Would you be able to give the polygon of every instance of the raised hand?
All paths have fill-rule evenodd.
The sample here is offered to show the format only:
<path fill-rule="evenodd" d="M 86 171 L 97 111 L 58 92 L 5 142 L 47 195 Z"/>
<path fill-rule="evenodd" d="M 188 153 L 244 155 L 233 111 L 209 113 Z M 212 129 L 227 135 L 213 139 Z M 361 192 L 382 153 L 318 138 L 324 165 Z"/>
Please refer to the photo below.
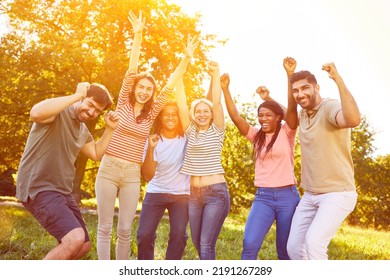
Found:
<path fill-rule="evenodd" d="M 198 47 L 199 43 L 199 40 L 198 42 L 197 37 L 193 37 L 189 36 L 187 42 L 187 46 L 184 52 L 186 57 L 192 58 L 197 47 Z"/>
<path fill-rule="evenodd" d="M 268 100 L 269 100 L 270 96 L 269 95 L 270 93 L 268 89 L 264 86 L 260 86 L 256 89 L 256 93 L 259 94 L 260 98 L 265 101 Z"/>
<path fill-rule="evenodd" d="M 142 18 L 142 11 L 139 12 L 139 17 L 137 18 L 132 11 L 129 11 L 128 19 L 132 25 L 132 26 L 134 33 L 142 33 L 143 29 L 144 28 L 146 19 L 144 18 Z"/>
<path fill-rule="evenodd" d="M 151 134 L 150 136 L 149 134 L 148 141 L 148 147 L 152 149 L 154 149 L 156 147 L 159 140 L 159 138 L 157 134 Z"/>
<path fill-rule="evenodd" d="M 294 58 L 290 57 L 286 57 L 283 61 L 283 63 L 284 69 L 285 69 L 288 76 L 291 76 L 294 72 L 297 64 Z"/>
<path fill-rule="evenodd" d="M 90 83 L 88 82 L 80 82 L 82 83 L 78 83 L 76 90 L 75 95 L 78 95 L 80 99 L 84 99 L 86 96 L 88 90 L 90 86 Z"/>
<path fill-rule="evenodd" d="M 330 78 L 334 80 L 337 78 L 341 77 L 340 76 L 333 62 L 329 63 L 327 63 L 322 66 L 322 70 L 323 70 L 327 71 Z"/>
<path fill-rule="evenodd" d="M 228 73 L 224 73 L 220 78 L 221 86 L 224 90 L 224 88 L 228 88 L 230 84 L 230 78 Z"/>
<path fill-rule="evenodd" d="M 114 130 L 118 126 L 119 122 L 119 116 L 117 112 L 113 111 L 109 111 L 104 114 L 104 119 L 107 127 L 108 127 Z"/>
<path fill-rule="evenodd" d="M 213 61 L 211 61 L 208 66 L 208 71 L 206 71 L 210 74 L 209 75 L 213 77 L 217 76 L 218 79 L 219 77 L 219 64 L 217 62 Z"/>

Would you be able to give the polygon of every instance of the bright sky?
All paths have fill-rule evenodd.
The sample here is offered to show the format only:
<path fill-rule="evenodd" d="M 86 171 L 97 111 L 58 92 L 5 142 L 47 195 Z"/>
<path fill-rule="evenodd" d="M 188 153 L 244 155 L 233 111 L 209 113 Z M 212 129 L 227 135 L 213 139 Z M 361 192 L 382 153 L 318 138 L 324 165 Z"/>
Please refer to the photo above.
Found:
<path fill-rule="evenodd" d="M 230 88 L 233 95 L 240 95 L 242 99 L 254 99 L 259 103 L 261 99 L 253 94 L 259 85 L 266 85 L 274 98 L 283 104 L 287 104 L 287 81 L 282 63 L 286 56 L 294 57 L 297 62 L 297 70 L 309 70 L 315 75 L 320 86 L 320 96 L 340 99 L 336 85 L 321 68 L 322 64 L 333 61 L 359 106 L 361 113 L 367 116 L 370 126 L 377 131 L 376 140 L 373 145 L 378 149 L 376 154 L 390 154 L 390 129 L 385 112 L 390 109 L 390 46 L 390 1 L 386 0 L 271 0 L 198 0 L 194 1 L 182 0 L 166 0 L 170 3 L 179 4 L 185 13 L 192 15 L 196 12 L 202 13 L 202 31 L 219 35 L 219 39 L 229 39 L 228 43 L 212 51 L 210 58 L 219 62 L 222 73 L 229 73 L 231 80 Z"/>

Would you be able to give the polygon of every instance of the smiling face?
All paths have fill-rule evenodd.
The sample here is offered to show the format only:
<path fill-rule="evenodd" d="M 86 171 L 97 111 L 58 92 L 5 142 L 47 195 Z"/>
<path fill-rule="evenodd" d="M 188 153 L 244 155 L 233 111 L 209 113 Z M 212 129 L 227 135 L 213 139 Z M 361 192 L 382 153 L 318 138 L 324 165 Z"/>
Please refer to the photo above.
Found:
<path fill-rule="evenodd" d="M 261 126 L 264 133 L 273 133 L 275 132 L 277 127 L 277 123 L 280 121 L 282 116 L 278 115 L 277 115 L 271 110 L 267 108 L 263 107 L 261 107 L 258 112 L 258 120 Z"/>
<path fill-rule="evenodd" d="M 297 81 L 292 84 L 292 93 L 295 100 L 303 109 L 311 110 L 321 102 L 321 98 L 319 94 L 319 85 L 310 83 L 307 79 L 303 79 Z"/>
<path fill-rule="evenodd" d="M 135 95 L 135 100 L 139 105 L 143 105 L 151 99 L 153 95 L 154 91 L 154 86 L 152 82 L 148 79 L 146 78 L 144 78 L 139 80 L 135 87 L 134 93 Z"/>
<path fill-rule="evenodd" d="M 194 109 L 194 120 L 195 122 L 198 126 L 200 130 L 207 130 L 211 124 L 213 119 L 213 114 L 211 109 L 209 105 L 203 102 L 199 102 Z"/>
<path fill-rule="evenodd" d="M 161 117 L 161 121 L 163 129 L 163 131 L 174 132 L 176 132 L 178 127 L 180 124 L 179 120 L 179 116 L 177 107 L 172 105 L 168 105 L 163 109 Z"/>
<path fill-rule="evenodd" d="M 97 102 L 91 97 L 86 97 L 76 106 L 75 113 L 77 119 L 81 122 L 86 122 L 95 119 L 105 109 L 105 105 L 103 105 Z"/>

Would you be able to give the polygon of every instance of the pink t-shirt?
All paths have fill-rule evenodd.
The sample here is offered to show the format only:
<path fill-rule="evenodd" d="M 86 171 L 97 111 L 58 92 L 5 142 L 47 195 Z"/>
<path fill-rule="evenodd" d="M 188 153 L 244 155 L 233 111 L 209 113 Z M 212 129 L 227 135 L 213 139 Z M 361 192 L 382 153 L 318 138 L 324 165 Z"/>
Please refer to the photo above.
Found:
<path fill-rule="evenodd" d="M 294 173 L 294 148 L 296 131 L 289 128 L 287 124 L 283 124 L 278 136 L 271 149 L 263 159 L 266 147 L 274 134 L 266 134 L 266 142 L 261 152 L 261 156 L 256 158 L 255 169 L 255 187 L 279 187 L 296 184 L 296 179 Z M 252 126 L 251 125 L 246 137 L 252 144 L 259 129 Z"/>

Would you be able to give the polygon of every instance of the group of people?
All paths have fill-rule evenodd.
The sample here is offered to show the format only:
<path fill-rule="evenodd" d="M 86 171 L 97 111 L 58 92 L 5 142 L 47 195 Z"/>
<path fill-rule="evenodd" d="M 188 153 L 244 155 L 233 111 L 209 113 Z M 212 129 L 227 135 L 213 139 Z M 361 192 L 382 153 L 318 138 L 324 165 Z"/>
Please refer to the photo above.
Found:
<path fill-rule="evenodd" d="M 259 128 L 252 126 L 238 112 L 229 90 L 230 78 L 228 74 L 221 75 L 218 63 L 210 62 L 208 66 L 211 82 L 208 97 L 194 100 L 188 109 L 183 76 L 199 43 L 195 38 L 189 38 L 183 57 L 159 94 L 156 93 L 156 82 L 150 72 L 137 73 L 145 19 L 140 12 L 138 17 L 129 11 L 129 18 L 134 34 L 129 66 L 124 78 L 115 110 L 104 113 L 106 129 L 99 141 L 94 141 L 85 124 L 113 105 L 108 89 L 99 84 L 80 83 L 72 95 L 45 100 L 33 106 L 30 113 L 33 124 L 18 171 L 16 196 L 46 230 L 57 239 L 58 245 L 46 255 L 44 259 L 80 259 L 91 249 L 91 241 L 79 208 L 72 195 L 75 161 L 79 152 L 96 161 L 101 160 L 95 184 L 98 211 L 97 252 L 99 259 L 111 259 L 110 251 L 116 198 L 119 202 L 115 259 L 129 259 L 132 224 L 139 199 L 141 177 L 148 182 L 137 231 L 138 260 L 154 259 L 154 245 L 158 226 L 166 210 L 169 215 L 170 231 L 166 259 L 182 259 L 188 237 L 186 229 L 189 222 L 192 241 L 201 260 L 216 259 L 216 242 L 230 209 L 230 199 L 221 159 L 225 130 L 225 119 L 221 98 L 223 93 L 229 115 L 241 134 L 253 143 L 254 153 L 256 194 L 245 225 L 242 255 L 243 260 L 257 259 L 263 241 L 272 224 L 276 221 L 276 246 L 279 259 L 327 259 L 327 247 L 338 228 L 355 206 L 357 199 L 350 148 L 350 129 L 360 123 L 359 108 L 332 62 L 322 67 L 337 84 L 341 100 L 321 98 L 316 78 L 308 71 L 294 72 L 297 64 L 293 58 L 286 57 L 283 64 L 287 74 L 288 86 L 288 104 L 287 108 L 271 98 L 268 88 L 261 86 L 256 90 L 263 101 L 257 109 Z M 302 187 L 305 191 L 301 199 L 294 173 L 294 145 L 298 126 L 302 155 Z M 174 90 L 176 102 L 168 100 Z M 298 114 L 298 103 L 302 109 Z"/>

